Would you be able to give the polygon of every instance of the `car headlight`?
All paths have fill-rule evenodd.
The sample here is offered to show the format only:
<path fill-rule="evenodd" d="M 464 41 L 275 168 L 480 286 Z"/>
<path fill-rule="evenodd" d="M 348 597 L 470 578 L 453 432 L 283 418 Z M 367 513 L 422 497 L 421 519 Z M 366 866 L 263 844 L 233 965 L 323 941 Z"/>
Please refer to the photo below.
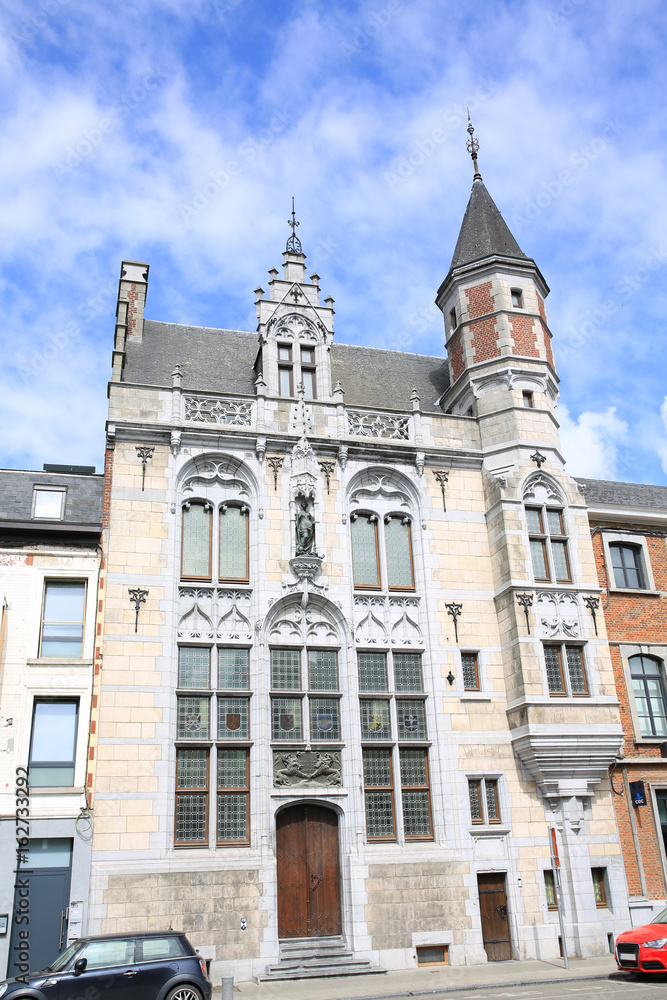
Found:
<path fill-rule="evenodd" d="M 659 949 L 664 947 L 667 943 L 667 937 L 661 939 L 645 942 L 643 944 L 644 947 L 654 949 Z"/>
<path fill-rule="evenodd" d="M 0 998 L 4 995 L 8 988 L 9 983 L 5 982 L 0 985 Z"/>

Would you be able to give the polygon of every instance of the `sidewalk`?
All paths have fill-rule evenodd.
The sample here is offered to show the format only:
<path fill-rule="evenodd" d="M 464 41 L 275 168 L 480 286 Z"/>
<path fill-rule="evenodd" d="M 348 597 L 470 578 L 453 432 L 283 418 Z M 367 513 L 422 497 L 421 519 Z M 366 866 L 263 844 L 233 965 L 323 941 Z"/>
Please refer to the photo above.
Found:
<path fill-rule="evenodd" d="M 616 971 L 616 964 L 612 955 L 589 959 L 570 959 L 570 970 L 564 970 L 562 960 L 544 961 L 515 961 L 482 965 L 417 969 L 389 972 L 385 974 L 274 982 L 258 984 L 249 981 L 235 983 L 234 992 L 242 1000 L 358 1000 L 371 1000 L 403 996 L 408 992 L 414 996 L 458 989 L 475 989 L 502 986 L 511 986 L 567 980 L 601 979 Z M 214 984 L 216 994 L 220 992 L 220 984 Z"/>

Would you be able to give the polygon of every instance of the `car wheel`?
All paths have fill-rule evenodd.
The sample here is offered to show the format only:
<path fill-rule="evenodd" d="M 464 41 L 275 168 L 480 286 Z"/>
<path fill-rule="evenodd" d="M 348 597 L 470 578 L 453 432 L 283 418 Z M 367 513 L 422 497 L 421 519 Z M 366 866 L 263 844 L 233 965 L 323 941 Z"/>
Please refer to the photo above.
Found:
<path fill-rule="evenodd" d="M 181 984 L 171 989 L 164 1000 L 203 1000 L 200 990 L 194 986 L 189 984 Z"/>

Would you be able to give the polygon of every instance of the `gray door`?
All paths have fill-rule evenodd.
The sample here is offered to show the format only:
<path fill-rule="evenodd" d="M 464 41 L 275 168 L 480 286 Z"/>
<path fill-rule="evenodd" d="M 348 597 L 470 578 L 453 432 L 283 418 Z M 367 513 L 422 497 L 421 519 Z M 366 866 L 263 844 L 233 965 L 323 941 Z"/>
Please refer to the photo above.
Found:
<path fill-rule="evenodd" d="M 31 841 L 28 864 L 24 865 L 15 876 L 16 882 L 7 977 L 21 975 L 28 971 L 36 971 L 51 963 L 66 946 L 67 932 L 67 911 L 69 907 L 71 840 L 51 840 Z"/>

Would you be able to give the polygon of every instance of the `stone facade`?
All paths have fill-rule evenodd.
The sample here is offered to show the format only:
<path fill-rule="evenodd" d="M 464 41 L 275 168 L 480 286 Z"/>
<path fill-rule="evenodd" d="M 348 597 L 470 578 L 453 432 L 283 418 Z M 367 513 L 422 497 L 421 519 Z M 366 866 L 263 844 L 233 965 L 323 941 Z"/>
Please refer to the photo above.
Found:
<path fill-rule="evenodd" d="M 333 344 L 333 300 L 320 301 L 319 277 L 305 278 L 305 254 L 286 250 L 283 275 L 269 271 L 269 293 L 256 289 L 258 335 L 142 322 L 148 265 L 123 263 L 109 400 L 104 655 L 96 715 L 91 932 L 182 925 L 219 975 L 256 976 L 279 957 L 286 859 L 277 855 L 276 824 L 291 806 L 325 808 L 337 835 L 342 937 L 355 956 L 395 968 L 414 968 L 419 945 L 447 944 L 452 964 L 488 961 L 477 876 L 495 873 L 504 885 L 508 958 L 557 957 L 558 922 L 548 903 L 544 872 L 550 868 L 550 828 L 555 828 L 563 863 L 563 901 L 570 954 L 601 955 L 628 920 L 623 865 L 608 771 L 623 737 L 602 613 L 597 635 L 583 599 L 599 591 L 584 496 L 563 468 L 554 409 L 557 387 L 543 302 L 548 289 L 532 260 L 492 251 L 479 261 L 460 254 L 438 293 L 453 363 Z M 197 687 L 178 673 L 183 649 L 200 665 L 221 650 L 248 673 L 238 689 L 202 672 Z M 247 555 L 233 549 L 247 571 L 213 573 L 229 511 L 247 527 Z M 534 512 L 552 527 L 541 532 L 552 573 L 541 581 L 531 558 Z M 197 571 L 184 569 L 182 534 L 194 507 L 198 524 Z M 319 680 L 306 682 L 312 654 L 338 669 L 325 698 Z M 296 552 L 298 510 L 315 518 L 315 538 L 305 556 Z M 238 750 L 249 755 L 244 779 L 216 782 Z M 606 869 L 608 906 L 597 907 L 591 869 Z M 563 691 L 555 691 L 546 657 L 561 656 Z M 274 673 L 301 656 L 301 682 Z M 492 329 L 495 347 L 480 348 L 480 322 Z M 567 580 L 558 575 L 558 544 L 567 546 Z M 511 295 L 518 286 L 524 297 L 518 314 Z"/>

